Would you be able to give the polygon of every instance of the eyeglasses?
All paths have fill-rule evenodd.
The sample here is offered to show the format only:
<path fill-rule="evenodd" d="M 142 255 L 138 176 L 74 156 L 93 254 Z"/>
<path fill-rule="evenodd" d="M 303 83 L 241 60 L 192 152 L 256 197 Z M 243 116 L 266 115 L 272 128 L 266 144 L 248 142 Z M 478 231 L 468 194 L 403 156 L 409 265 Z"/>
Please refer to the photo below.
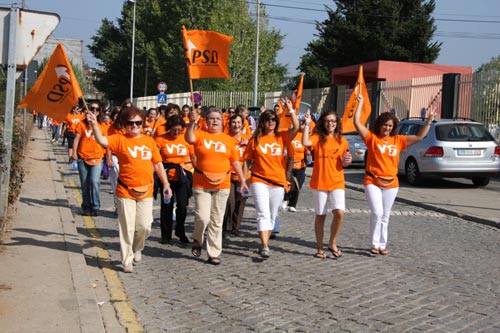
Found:
<path fill-rule="evenodd" d="M 331 120 L 325 119 L 324 122 L 327 123 L 337 123 L 337 119 Z"/>
<path fill-rule="evenodd" d="M 173 132 L 179 132 L 183 130 L 182 128 L 171 128 L 170 131 Z"/>
<path fill-rule="evenodd" d="M 272 117 L 267 119 L 263 120 L 266 122 L 272 121 L 275 122 L 277 121 L 276 117 Z"/>
<path fill-rule="evenodd" d="M 143 122 L 142 120 L 140 121 L 126 121 L 127 126 L 131 126 L 135 125 L 139 127 L 142 126 Z"/>

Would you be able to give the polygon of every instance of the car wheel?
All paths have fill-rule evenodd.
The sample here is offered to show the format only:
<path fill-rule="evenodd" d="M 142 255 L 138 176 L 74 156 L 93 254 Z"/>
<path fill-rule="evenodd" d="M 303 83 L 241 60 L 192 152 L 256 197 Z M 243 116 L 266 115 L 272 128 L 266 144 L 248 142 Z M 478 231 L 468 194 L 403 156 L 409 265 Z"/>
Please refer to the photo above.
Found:
<path fill-rule="evenodd" d="M 472 178 L 472 181 L 475 186 L 486 186 L 488 185 L 490 181 L 490 177 L 474 177 L 476 178 Z"/>
<path fill-rule="evenodd" d="M 421 183 L 421 176 L 416 160 L 412 158 L 409 158 L 406 162 L 405 167 L 405 171 L 407 180 L 409 184 L 413 186 L 417 185 Z"/>

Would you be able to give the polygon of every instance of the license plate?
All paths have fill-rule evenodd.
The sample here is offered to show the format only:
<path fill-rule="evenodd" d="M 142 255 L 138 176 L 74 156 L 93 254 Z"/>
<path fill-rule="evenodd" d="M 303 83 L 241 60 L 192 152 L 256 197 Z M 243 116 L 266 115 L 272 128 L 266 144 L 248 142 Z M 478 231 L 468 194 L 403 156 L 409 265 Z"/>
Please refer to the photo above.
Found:
<path fill-rule="evenodd" d="M 457 151 L 457 155 L 460 156 L 481 156 L 482 150 L 480 149 L 458 149 Z"/>

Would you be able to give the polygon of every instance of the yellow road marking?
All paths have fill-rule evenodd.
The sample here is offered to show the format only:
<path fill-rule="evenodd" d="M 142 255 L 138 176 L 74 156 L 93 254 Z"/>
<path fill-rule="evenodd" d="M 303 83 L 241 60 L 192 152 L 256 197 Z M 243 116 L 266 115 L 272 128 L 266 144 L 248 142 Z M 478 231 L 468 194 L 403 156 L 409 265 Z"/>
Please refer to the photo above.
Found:
<path fill-rule="evenodd" d="M 85 224 L 91 238 L 92 243 L 97 249 L 96 255 L 103 272 L 111 298 L 110 302 L 112 302 L 118 317 L 120 324 L 129 332 L 144 332 L 144 329 L 137 319 L 135 312 L 129 303 L 127 296 L 122 283 L 118 276 L 117 272 L 111 264 L 111 259 L 109 253 L 105 248 L 104 243 L 94 223 L 93 219 L 89 216 L 83 216 Z M 73 191 L 77 202 L 80 206 L 82 202 L 81 194 L 75 182 L 70 179 L 69 182 L 70 186 L 74 188 Z"/>

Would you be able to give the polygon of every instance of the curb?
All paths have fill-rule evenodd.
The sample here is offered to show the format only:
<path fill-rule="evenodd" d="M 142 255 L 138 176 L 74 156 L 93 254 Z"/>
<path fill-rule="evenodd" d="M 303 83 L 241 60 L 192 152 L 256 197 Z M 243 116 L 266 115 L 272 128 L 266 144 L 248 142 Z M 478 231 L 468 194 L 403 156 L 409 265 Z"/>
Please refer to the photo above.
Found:
<path fill-rule="evenodd" d="M 59 211 L 64 234 L 64 239 L 66 244 L 68 259 L 70 267 L 74 290 L 78 305 L 79 316 L 81 328 L 81 332 L 86 333 L 105 332 L 101 314 L 97 304 L 96 296 L 94 292 L 81 245 L 74 218 L 72 213 L 69 207 L 60 207 Z M 52 149 L 48 149 L 50 163 L 50 167 L 56 190 L 57 198 L 69 203 L 62 178 L 58 170 L 56 158 Z M 48 140 L 46 133 L 44 138 Z"/>

